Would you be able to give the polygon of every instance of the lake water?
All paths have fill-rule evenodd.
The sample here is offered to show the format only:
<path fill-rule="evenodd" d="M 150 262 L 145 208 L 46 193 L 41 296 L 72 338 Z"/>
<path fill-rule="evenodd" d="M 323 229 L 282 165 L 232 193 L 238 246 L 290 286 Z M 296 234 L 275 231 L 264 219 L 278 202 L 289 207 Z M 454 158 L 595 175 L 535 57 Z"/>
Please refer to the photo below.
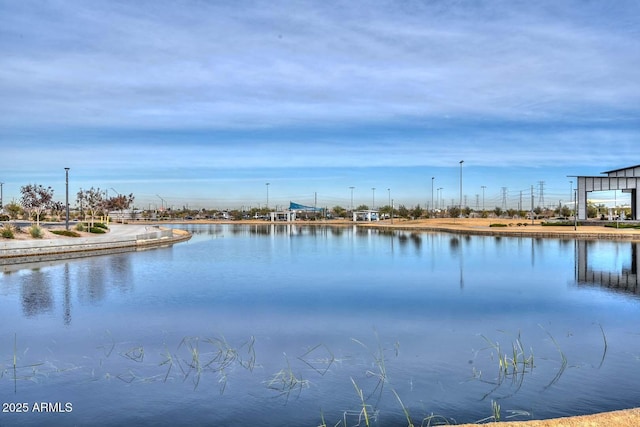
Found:
<path fill-rule="evenodd" d="M 640 253 L 638 243 L 468 236 L 449 234 L 290 225 L 193 225 L 186 228 L 195 234 L 190 241 L 167 248 L 47 264 L 0 275 L 0 394 L 3 404 L 0 425 L 252 425 L 271 426 L 366 425 L 407 426 L 407 412 L 415 425 L 488 421 L 494 418 L 521 420 L 584 414 L 639 406 L 640 402 L 640 309 L 637 270 Z"/>

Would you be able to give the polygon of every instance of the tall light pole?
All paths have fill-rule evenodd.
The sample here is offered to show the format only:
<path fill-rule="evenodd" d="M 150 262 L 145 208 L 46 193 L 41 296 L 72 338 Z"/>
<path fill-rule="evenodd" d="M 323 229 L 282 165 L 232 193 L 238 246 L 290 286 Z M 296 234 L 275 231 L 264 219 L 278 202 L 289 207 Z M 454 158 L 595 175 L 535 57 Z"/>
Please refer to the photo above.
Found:
<path fill-rule="evenodd" d="M 431 195 L 431 210 L 433 213 L 434 209 L 434 181 L 435 177 L 432 177 Z"/>
<path fill-rule="evenodd" d="M 70 168 L 69 167 L 65 167 L 66 183 L 66 201 L 65 205 L 66 215 L 65 225 L 67 232 L 69 229 L 69 180 L 68 176 Z M 1 208 L 1 204 L 0 202 L 0 206 Z"/>
<path fill-rule="evenodd" d="M 387 188 L 388 192 L 389 205 L 391 208 L 391 214 L 390 212 L 391 217 L 393 216 L 393 212 L 391 202 L 391 191 L 389 187 L 388 189 Z"/>
<path fill-rule="evenodd" d="M 372 190 L 373 195 L 372 198 L 372 205 L 371 210 L 374 210 L 375 208 L 375 187 L 373 187 Z"/>
<path fill-rule="evenodd" d="M 442 192 L 443 188 L 441 187 L 440 186 L 437 190 L 438 192 L 437 196 L 437 200 L 438 208 L 440 208 L 440 201 L 442 196 Z"/>
<path fill-rule="evenodd" d="M 485 210 L 485 190 L 486 186 L 482 185 L 484 186 L 481 186 L 482 190 L 482 207 L 483 213 Z"/>
<path fill-rule="evenodd" d="M 355 187 L 353 186 L 348 187 L 350 188 L 351 192 L 351 211 L 353 211 L 353 191 Z"/>
<path fill-rule="evenodd" d="M 462 218 L 462 191 L 463 187 L 462 174 L 462 166 L 464 162 L 464 160 L 462 160 L 459 162 L 460 166 L 460 215 Z"/>
<path fill-rule="evenodd" d="M 4 182 L 0 182 L 0 212 L 3 212 L 3 190 L 2 190 Z"/>
<path fill-rule="evenodd" d="M 164 209 L 165 201 L 160 195 L 156 194 L 159 199 L 160 197 L 161 203 L 161 211 L 164 211 L 165 207 Z"/>
<path fill-rule="evenodd" d="M 270 183 L 267 182 L 265 185 L 266 185 L 266 203 L 266 207 L 268 210 L 269 204 L 269 187 Z"/>

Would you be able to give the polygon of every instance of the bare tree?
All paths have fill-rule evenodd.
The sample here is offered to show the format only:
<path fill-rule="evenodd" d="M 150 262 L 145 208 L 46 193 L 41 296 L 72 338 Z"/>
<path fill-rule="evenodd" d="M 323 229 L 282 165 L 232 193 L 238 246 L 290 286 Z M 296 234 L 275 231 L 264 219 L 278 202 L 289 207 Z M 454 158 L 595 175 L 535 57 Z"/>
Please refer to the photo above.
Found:
<path fill-rule="evenodd" d="M 28 185 L 22 186 L 20 190 L 22 195 L 21 202 L 24 209 L 28 211 L 30 217 L 34 212 L 36 215 L 36 225 L 39 226 L 40 216 L 44 210 L 50 207 L 53 197 L 53 189 L 50 187 L 45 187 L 41 185 L 29 184 Z"/>
<path fill-rule="evenodd" d="M 121 222 L 124 222 L 124 218 L 123 211 L 129 209 L 133 204 L 135 198 L 132 193 L 128 195 L 118 194 L 118 196 L 112 197 L 105 201 L 105 205 L 107 209 L 120 211 Z"/>
<path fill-rule="evenodd" d="M 77 201 L 82 207 L 88 211 L 91 219 L 90 228 L 94 227 L 94 220 L 96 213 L 104 207 L 104 193 L 98 188 L 94 189 L 92 186 L 89 190 L 80 190 L 77 194 Z"/>

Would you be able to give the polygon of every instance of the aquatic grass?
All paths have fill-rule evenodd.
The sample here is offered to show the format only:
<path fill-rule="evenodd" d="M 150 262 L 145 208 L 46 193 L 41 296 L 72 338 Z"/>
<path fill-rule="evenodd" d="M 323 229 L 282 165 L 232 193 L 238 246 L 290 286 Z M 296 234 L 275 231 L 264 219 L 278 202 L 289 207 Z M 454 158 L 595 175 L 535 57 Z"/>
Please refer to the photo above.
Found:
<path fill-rule="evenodd" d="M 124 353 L 121 353 L 122 356 L 139 363 L 143 362 L 144 358 L 144 348 L 141 346 L 137 346 L 139 347 L 134 347 L 130 349 Z"/>
<path fill-rule="evenodd" d="M 558 381 L 563 374 L 567 367 L 568 362 L 566 357 L 562 350 L 553 336 L 541 325 L 539 326 L 550 338 L 556 349 L 559 353 L 561 357 L 561 364 L 560 368 L 554 377 L 544 388 L 544 390 L 548 389 Z"/>
<path fill-rule="evenodd" d="M 368 397 L 369 398 L 375 394 L 379 390 L 378 400 L 381 396 L 384 388 L 384 385 L 388 379 L 384 353 L 384 349 L 381 344 L 378 336 L 376 332 L 376 338 L 378 345 L 377 351 L 375 352 L 371 351 L 368 346 L 358 339 L 350 338 L 369 352 L 373 358 L 374 364 L 377 368 L 377 372 L 368 369 L 365 373 L 367 377 L 372 377 L 377 378 L 378 381 L 375 387 Z M 399 343 L 395 348 L 399 348 Z"/>
<path fill-rule="evenodd" d="M 491 357 L 493 361 L 494 353 L 498 363 L 497 377 L 492 380 L 485 380 L 482 375 L 482 371 L 477 370 L 474 365 L 471 378 L 494 386 L 482 396 L 481 400 L 485 399 L 501 388 L 506 381 L 510 380 L 511 387 L 515 387 L 509 395 L 503 397 L 510 397 L 517 393 L 523 385 L 525 377 L 533 371 L 534 367 L 534 357 L 532 348 L 529 350 L 529 354 L 526 353 L 523 346 L 520 331 L 511 343 L 511 351 L 503 349 L 498 341 L 493 341 L 483 335 L 480 335 L 489 346 L 476 352 L 477 353 L 484 350 L 492 350 Z"/>
<path fill-rule="evenodd" d="M 455 425 L 457 422 L 450 422 L 446 417 L 432 413 L 432 414 L 424 418 L 421 423 L 421 427 L 427 427 L 447 425 Z"/>
<path fill-rule="evenodd" d="M 166 351 L 162 354 L 165 358 L 165 360 L 161 362 L 159 366 L 169 365 L 166 373 L 163 382 L 166 382 L 169 377 L 170 374 L 174 364 L 174 360 L 172 354 L 165 348 Z"/>
<path fill-rule="evenodd" d="M 603 328 L 601 324 L 599 324 L 599 325 L 602 335 L 604 343 L 604 345 L 603 354 L 599 365 L 598 368 L 599 369 L 601 368 L 603 364 L 607 353 L 608 347 L 607 338 L 606 340 L 606 335 Z"/>
<path fill-rule="evenodd" d="M 320 375 L 324 376 L 335 361 L 335 357 L 329 348 L 323 344 L 317 344 L 298 357 L 298 359 L 304 363 Z M 321 354 L 321 352 L 326 352 L 326 354 Z"/>
<path fill-rule="evenodd" d="M 20 366 L 18 364 L 18 354 L 17 337 L 17 333 L 14 333 L 14 340 L 12 360 L 12 364 L 11 366 L 13 375 L 14 389 L 14 394 L 17 394 L 17 386 L 18 380 L 34 381 L 38 373 L 37 368 L 45 363 L 37 363 Z M 31 374 L 24 373 L 20 372 L 22 375 L 18 375 L 19 371 L 24 369 L 31 369 Z M 28 351 L 27 347 L 23 352 L 25 356 Z"/>
<path fill-rule="evenodd" d="M 109 358 L 115 348 L 116 343 L 115 342 L 111 333 L 109 330 L 106 330 L 106 333 L 109 337 L 111 341 L 112 342 L 108 345 L 102 345 L 97 347 L 98 349 L 102 349 L 106 358 Z"/>
<path fill-rule="evenodd" d="M 302 377 L 298 377 L 294 374 L 286 354 L 284 356 L 288 367 L 282 369 L 273 375 L 269 380 L 265 382 L 267 388 L 278 392 L 278 396 L 286 396 L 285 405 L 288 401 L 291 393 L 296 390 L 298 391 L 298 398 L 304 388 L 309 388 L 310 384 L 308 380 L 302 379 Z"/>
<path fill-rule="evenodd" d="M 391 389 L 392 393 L 393 393 L 400 404 L 402 408 L 404 414 L 406 418 L 408 427 L 414 427 L 414 425 L 412 421 L 407 407 L 405 406 L 397 392 L 393 389 Z"/>
<path fill-rule="evenodd" d="M 360 388 L 358 386 L 353 378 L 351 378 L 351 381 L 361 402 L 362 408 L 359 413 L 359 418 L 364 418 L 365 424 L 368 427 L 370 426 L 369 416 L 367 408 L 371 406 L 367 404 L 365 400 L 363 390 Z M 347 423 L 345 417 L 345 426 Z"/>

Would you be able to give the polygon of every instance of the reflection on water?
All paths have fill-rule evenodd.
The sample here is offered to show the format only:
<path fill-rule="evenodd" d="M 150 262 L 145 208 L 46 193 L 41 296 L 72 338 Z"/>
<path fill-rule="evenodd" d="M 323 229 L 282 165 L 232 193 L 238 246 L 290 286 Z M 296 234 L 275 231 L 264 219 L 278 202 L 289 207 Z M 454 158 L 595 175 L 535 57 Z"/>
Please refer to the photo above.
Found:
<path fill-rule="evenodd" d="M 51 291 L 51 285 L 45 272 L 40 271 L 35 271 L 28 277 L 23 277 L 21 285 L 21 292 L 22 306 L 25 316 L 30 317 L 34 316 L 38 314 L 51 311 L 53 306 L 53 297 Z"/>
<path fill-rule="evenodd" d="M 418 426 L 433 412 L 455 422 L 472 422 L 491 417 L 493 401 L 507 414 L 519 414 L 519 419 L 569 415 L 630 407 L 640 402 L 640 345 L 636 326 L 640 320 L 640 307 L 637 295 L 638 244 L 475 236 L 355 227 L 333 227 L 286 224 L 242 225 L 184 225 L 194 236 L 190 241 L 168 248 L 41 265 L 0 276 L 0 391 L 25 400 L 57 399 L 74 401 L 74 413 L 63 418 L 7 418 L 8 424 L 42 425 L 43 420 L 65 424 L 142 425 L 320 425 L 322 416 L 329 425 L 357 425 L 364 404 L 371 412 L 371 426 L 408 425 L 395 392 Z M 179 410 L 187 403 L 193 410 L 187 414 Z M 609 287 L 626 290 L 622 293 L 608 293 Z M 12 373 L 14 351 L 19 369 Z"/>
<path fill-rule="evenodd" d="M 638 272 L 638 264 L 640 260 L 639 242 L 580 241 L 575 241 L 576 249 L 576 282 L 581 285 L 598 285 L 616 291 L 640 295 Z"/>

